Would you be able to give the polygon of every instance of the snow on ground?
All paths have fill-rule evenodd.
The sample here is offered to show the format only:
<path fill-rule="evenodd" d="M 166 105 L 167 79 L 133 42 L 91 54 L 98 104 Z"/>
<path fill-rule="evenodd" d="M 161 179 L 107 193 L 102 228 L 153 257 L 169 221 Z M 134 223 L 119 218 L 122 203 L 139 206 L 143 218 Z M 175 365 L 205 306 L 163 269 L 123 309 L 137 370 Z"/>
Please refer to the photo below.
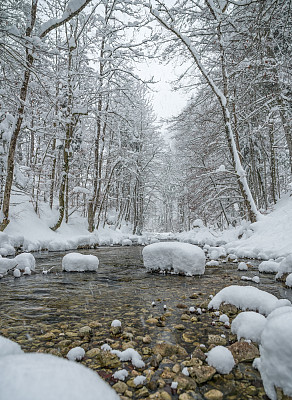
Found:
<path fill-rule="evenodd" d="M 231 328 L 232 333 L 236 334 L 238 342 L 242 338 L 249 339 L 255 342 L 260 343 L 261 337 L 262 332 L 266 324 L 266 318 L 262 315 L 253 311 L 249 311 L 247 312 L 242 312 L 236 316 L 236 318 L 232 321 Z M 291 308 L 292 311 L 292 307 Z"/>
<path fill-rule="evenodd" d="M 69 253 L 64 256 L 62 260 L 62 271 L 73 272 L 74 272 L 97 271 L 99 263 L 99 259 L 95 256 L 91 255 L 85 255 L 78 253 Z"/>
<path fill-rule="evenodd" d="M 143 252 L 142 251 L 144 266 L 151 271 L 160 271 L 165 272 L 169 271 L 177 274 L 180 273 L 190 276 L 204 273 L 206 261 L 204 251 L 200 248 L 194 245 L 186 243 L 170 242 L 159 243 L 154 243 L 144 247 Z"/>
<path fill-rule="evenodd" d="M 258 267 L 259 272 L 272 273 L 277 273 L 279 269 L 279 263 L 275 261 L 270 259 L 271 260 L 261 262 Z"/>
<path fill-rule="evenodd" d="M 282 260 L 279 266 L 278 272 L 276 275 L 276 279 L 282 278 L 283 275 L 287 273 L 288 274 L 292 273 L 292 252 L 291 254 Z"/>
<path fill-rule="evenodd" d="M 207 353 L 207 358 L 206 360 L 209 365 L 214 367 L 219 373 L 224 374 L 228 374 L 232 369 L 235 365 L 235 362 L 232 354 L 230 350 L 229 351 L 226 347 L 220 346 L 216 346 Z"/>
<path fill-rule="evenodd" d="M 292 362 L 292 343 L 291 339 L 292 325 L 292 312 L 285 312 L 268 319 L 261 337 L 260 354 L 260 358 L 255 361 L 254 366 L 259 369 L 266 393 L 271 400 L 277 400 L 277 395 L 274 387 L 279 387 L 283 389 L 284 394 L 288 396 L 292 396 Z"/>
<path fill-rule="evenodd" d="M 118 400 L 119 396 L 116 393 L 107 383 L 102 380 L 96 372 L 80 364 L 51 355 L 47 354 L 33 353 L 28 353 L 20 355 L 10 355 L 0 358 L 1 383 L 0 388 L 0 396 L 1 400 L 54 400 L 58 399 L 67 400 Z"/>
<path fill-rule="evenodd" d="M 210 308 L 218 309 L 222 303 L 232 304 L 239 308 L 243 310 L 249 309 L 250 310 L 257 311 L 262 314 L 267 315 L 275 309 L 279 307 L 287 306 L 291 306 L 291 302 L 286 299 L 279 299 L 275 296 L 271 294 L 254 287 L 250 286 L 244 286 L 232 285 L 224 288 L 215 295 L 208 305 L 209 310 Z"/>

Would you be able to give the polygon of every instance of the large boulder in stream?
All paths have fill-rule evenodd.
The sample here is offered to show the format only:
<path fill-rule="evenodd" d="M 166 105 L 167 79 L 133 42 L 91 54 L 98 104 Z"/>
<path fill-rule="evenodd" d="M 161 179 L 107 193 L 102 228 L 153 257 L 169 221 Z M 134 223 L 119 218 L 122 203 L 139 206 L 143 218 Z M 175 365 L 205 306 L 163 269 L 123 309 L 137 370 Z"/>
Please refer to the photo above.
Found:
<path fill-rule="evenodd" d="M 176 274 L 182 274 L 190 276 L 204 274 L 206 261 L 204 251 L 197 246 L 188 243 L 172 242 L 161 242 L 159 243 L 155 243 L 145 246 L 142 253 L 144 265 L 149 271 L 153 271 L 170 272 Z"/>

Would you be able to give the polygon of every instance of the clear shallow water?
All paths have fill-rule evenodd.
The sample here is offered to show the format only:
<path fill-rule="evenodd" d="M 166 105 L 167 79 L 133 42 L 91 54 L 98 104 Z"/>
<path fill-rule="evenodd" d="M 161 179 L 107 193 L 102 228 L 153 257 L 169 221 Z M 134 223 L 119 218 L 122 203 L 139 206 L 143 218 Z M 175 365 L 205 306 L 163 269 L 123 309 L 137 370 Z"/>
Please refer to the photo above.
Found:
<path fill-rule="evenodd" d="M 204 276 L 189 277 L 147 273 L 143 267 L 142 254 L 142 247 L 135 246 L 131 247 L 104 247 L 92 250 L 82 250 L 81 253 L 97 255 L 100 261 L 98 273 L 66 273 L 61 271 L 62 258 L 66 253 L 58 252 L 35 254 L 37 263 L 36 274 L 15 279 L 11 275 L 0 280 L 0 333 L 7 337 L 20 343 L 24 351 L 48 351 L 57 347 L 64 356 L 69 349 L 59 349 L 59 335 L 71 341 L 69 347 L 81 344 L 88 348 L 94 347 L 110 338 L 109 328 L 112 320 L 121 319 L 123 327 L 133 327 L 138 335 L 144 336 L 149 333 L 154 339 L 150 347 L 160 340 L 182 345 L 190 354 L 198 344 L 207 344 L 208 334 L 225 334 L 229 345 L 231 339 L 230 331 L 222 326 L 213 327 L 210 313 L 201 314 L 198 319 L 200 323 L 195 326 L 187 321 L 183 321 L 187 329 L 182 332 L 174 327 L 182 323 L 181 316 L 191 306 L 207 307 L 210 294 L 215 294 L 224 287 L 231 284 L 252 285 L 275 295 L 280 298 L 286 297 L 292 301 L 292 291 L 285 288 L 282 283 L 276 282 L 271 274 L 259 274 L 256 265 L 248 271 L 238 271 L 236 263 L 222 264 L 218 267 L 207 267 Z M 93 320 L 102 324 L 102 328 L 97 331 L 92 343 L 81 343 L 76 334 L 81 326 L 89 325 Z M 170 314 L 162 326 L 150 325 L 146 322 L 150 317 L 163 318 L 165 304 Z M 260 275 L 260 285 L 240 280 L 242 275 L 249 276 Z M 249 367 L 248 379 L 260 386 L 259 375 Z M 45 342 L 41 340 L 42 335 L 55 330 L 55 338 Z M 231 397 L 239 389 L 229 388 L 224 389 Z M 47 269 L 54 267 L 48 275 L 41 274 L 43 269 Z M 219 381 L 217 388 L 223 389 L 225 384 Z M 69 337 L 67 331 L 73 332 L 75 336 Z M 193 293 L 197 295 L 195 299 L 189 298 Z M 156 307 L 152 307 L 152 301 L 156 301 Z M 91 368 L 95 369 L 94 365 L 89 364 Z"/>

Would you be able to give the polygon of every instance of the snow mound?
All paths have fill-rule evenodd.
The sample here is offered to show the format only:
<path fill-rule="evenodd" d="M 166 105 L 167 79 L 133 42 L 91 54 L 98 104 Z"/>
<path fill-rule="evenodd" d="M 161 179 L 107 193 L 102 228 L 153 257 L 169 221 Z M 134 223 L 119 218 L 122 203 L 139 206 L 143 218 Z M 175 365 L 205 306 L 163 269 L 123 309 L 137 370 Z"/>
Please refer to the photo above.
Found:
<path fill-rule="evenodd" d="M 74 272 L 97 271 L 99 263 L 99 259 L 95 256 L 91 255 L 85 255 L 78 253 L 70 253 L 66 255 L 65 255 L 62 260 L 62 270 L 65 271 L 70 272 Z"/>
<path fill-rule="evenodd" d="M 291 287 L 292 287 L 292 273 L 290 273 L 287 277 L 285 282 L 286 286 Z"/>
<path fill-rule="evenodd" d="M 267 316 L 267 320 L 271 320 L 270 319 L 275 317 L 276 316 L 281 315 L 283 314 L 292 312 L 292 307 L 290 306 L 283 306 L 285 307 L 281 307 L 274 310 Z"/>
<path fill-rule="evenodd" d="M 128 239 L 124 239 L 123 241 L 122 239 L 122 246 L 132 246 L 133 242 L 132 244 L 132 240 Z"/>
<path fill-rule="evenodd" d="M 208 307 L 209 309 L 213 308 L 218 310 L 222 303 L 226 303 L 231 304 L 245 311 L 247 309 L 257 311 L 262 314 L 267 315 L 276 308 L 286 306 L 290 306 L 291 302 L 286 299 L 279 299 L 271 294 L 254 287 L 250 286 L 244 286 L 232 285 L 224 288 L 214 296 L 212 300 L 209 302 Z"/>
<path fill-rule="evenodd" d="M 222 257 L 226 257 L 226 251 L 224 247 L 218 246 L 220 247 L 210 247 L 208 250 L 208 257 L 213 260 L 217 260 Z"/>
<path fill-rule="evenodd" d="M 269 261 L 264 261 L 259 264 L 258 268 L 259 272 L 272 273 L 277 273 L 279 269 L 279 265 L 281 265 L 273 260 L 267 260 Z"/>
<path fill-rule="evenodd" d="M 237 340 L 240 340 L 242 338 L 249 339 L 255 342 L 260 343 L 261 339 L 261 335 L 264 328 L 266 324 L 266 318 L 262 315 L 255 312 L 252 311 L 248 312 L 241 312 L 233 321 L 231 325 L 231 332 L 237 335 Z"/>
<path fill-rule="evenodd" d="M 17 263 L 16 263 L 15 259 L 11 259 L 5 258 L 0 257 L 0 274 L 5 274 L 10 270 L 16 267 Z"/>
<path fill-rule="evenodd" d="M 81 361 L 85 355 L 85 350 L 81 347 L 74 347 L 67 353 L 66 357 L 71 361 Z"/>
<path fill-rule="evenodd" d="M 207 353 L 207 358 L 206 360 L 209 365 L 214 367 L 219 373 L 224 374 L 228 374 L 232 369 L 235 365 L 235 362 L 232 353 L 226 347 L 220 346 L 216 346 Z"/>
<path fill-rule="evenodd" d="M 169 243 L 156 243 L 145 246 L 142 253 L 143 257 L 144 265 L 148 270 L 153 271 L 161 270 L 162 271 L 170 271 L 177 274 L 181 273 L 190 276 L 204 273 L 206 260 L 204 251 L 197 246 L 186 243 L 171 242 Z"/>
<path fill-rule="evenodd" d="M 145 363 L 143 362 L 142 358 L 138 352 L 132 348 L 129 348 L 123 351 L 115 350 L 111 350 L 111 351 L 112 354 L 116 354 L 122 362 L 125 361 L 131 361 L 134 367 L 141 368 L 145 367 Z"/>
<path fill-rule="evenodd" d="M 288 273 L 288 274 L 292 273 L 292 253 L 282 260 L 279 266 L 278 272 L 276 276 L 276 280 L 277 279 L 281 278 L 284 274 Z"/>
<path fill-rule="evenodd" d="M 238 270 L 240 271 L 244 271 L 248 270 L 248 267 L 246 263 L 244 262 L 240 262 L 238 265 Z"/>
<path fill-rule="evenodd" d="M 116 371 L 113 375 L 113 378 L 116 379 L 124 381 L 127 376 L 128 378 L 128 374 L 129 375 L 127 370 L 125 369 L 124 369 Z"/>
<path fill-rule="evenodd" d="M 23 352 L 19 344 L 8 339 L 0 335 L 0 357 L 11 355 L 22 354 Z"/>
<path fill-rule="evenodd" d="M 28 354 L 7 356 L 0 359 L 1 380 L 0 391 L 0 396 L 1 400 L 54 400 L 58 399 L 67 400 L 94 400 L 98 399 L 107 400 L 117 400 L 120 398 L 112 388 L 100 378 L 98 374 L 80 364 L 47 354 L 32 353 Z"/>
<path fill-rule="evenodd" d="M 35 271 L 35 257 L 30 253 L 22 253 L 18 255 L 14 258 L 14 259 L 17 264 L 18 269 L 19 269 L 22 271 L 24 271 L 27 266 L 31 271 Z"/>
<path fill-rule="evenodd" d="M 247 277 L 248 276 L 243 276 L 242 275 L 241 280 L 246 281 L 251 281 L 255 283 L 260 283 L 260 279 L 259 276 Z"/>
<path fill-rule="evenodd" d="M 292 343 L 291 339 L 292 325 L 292 313 L 283 313 L 268 320 L 261 337 L 260 354 L 260 360 L 256 363 L 261 375 L 266 393 L 271 400 L 277 400 L 276 387 L 282 388 L 285 395 L 292 396 L 292 362 Z"/>
<path fill-rule="evenodd" d="M 135 386 L 142 385 L 145 383 L 146 379 L 146 377 L 141 375 L 139 375 L 135 377 L 133 382 L 135 383 L 133 384 L 137 385 Z"/>
<path fill-rule="evenodd" d="M 215 266 L 219 266 L 219 262 L 215 260 L 211 260 L 205 264 L 207 265 L 205 266 L 212 266 L 210 267 Z"/>

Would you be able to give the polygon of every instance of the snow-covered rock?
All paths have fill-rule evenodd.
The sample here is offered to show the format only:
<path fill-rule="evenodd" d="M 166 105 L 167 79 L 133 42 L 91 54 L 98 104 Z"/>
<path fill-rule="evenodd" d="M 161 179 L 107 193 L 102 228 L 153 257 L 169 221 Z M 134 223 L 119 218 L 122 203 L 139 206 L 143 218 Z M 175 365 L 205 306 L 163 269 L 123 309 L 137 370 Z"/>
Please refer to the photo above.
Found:
<path fill-rule="evenodd" d="M 67 353 L 66 357 L 71 361 L 80 361 L 84 358 L 85 354 L 85 350 L 81 347 L 74 347 Z"/>
<path fill-rule="evenodd" d="M 5 273 L 6 275 L 7 271 L 13 269 L 17 264 L 15 260 L 16 259 L 11 259 L 3 257 L 0 257 L 0 273 L 4 275 Z"/>
<path fill-rule="evenodd" d="M 212 266 L 210 267 L 215 266 L 219 266 L 219 262 L 215 260 L 211 260 L 205 264 L 207 265 L 205 266 Z"/>
<path fill-rule="evenodd" d="M 13 246 L 12 247 L 11 239 L 6 233 L 2 232 L 0 232 L 0 255 L 5 256 L 5 257 L 8 256 L 13 255 L 15 254 L 15 250 Z"/>
<path fill-rule="evenodd" d="M 218 246 L 220 247 L 209 247 L 208 252 L 208 256 L 210 259 L 217 260 L 221 257 L 226 257 L 226 251 L 224 247 Z"/>
<path fill-rule="evenodd" d="M 23 352 L 19 344 L 4 337 L 0 335 L 0 359 L 4 356 L 11 355 L 22 354 Z"/>
<path fill-rule="evenodd" d="M 260 372 L 264 387 L 266 393 L 271 400 L 277 400 L 276 387 L 282 388 L 285 395 L 292 396 L 292 362 L 292 342 L 291 338 L 292 326 L 292 313 L 283 313 L 268 320 L 261 336 L 260 355 L 260 360 L 257 359 L 256 365 Z"/>
<path fill-rule="evenodd" d="M 119 320 L 113 320 L 111 324 L 111 327 L 121 327 L 121 321 Z"/>
<path fill-rule="evenodd" d="M 254 287 L 250 286 L 244 286 L 233 285 L 224 288 L 219 292 L 217 293 L 209 303 L 208 308 L 211 309 L 211 308 L 218 309 L 222 303 L 232 304 L 239 308 L 243 310 L 247 310 L 247 309 L 260 312 L 262 314 L 267 315 L 276 308 L 284 306 L 290 306 L 291 302 L 287 299 L 279 299 L 275 296 L 271 294 Z"/>
<path fill-rule="evenodd" d="M 124 369 L 116 371 L 113 375 L 113 378 L 116 379 L 124 381 L 125 379 L 128 375 L 128 371 L 125 369 Z"/>
<path fill-rule="evenodd" d="M 251 281 L 255 283 L 260 283 L 260 279 L 259 276 L 247 277 L 248 276 L 243 276 L 242 275 L 241 280 L 246 281 Z"/>
<path fill-rule="evenodd" d="M 261 337 L 262 332 L 266 324 L 267 319 L 262 315 L 252 311 L 247 312 L 242 312 L 232 321 L 231 328 L 232 333 L 236 334 L 239 341 L 242 338 L 249 339 L 255 342 L 260 343 Z"/>
<path fill-rule="evenodd" d="M 18 269 L 19 269 L 22 271 L 24 271 L 26 267 L 30 268 L 31 271 L 35 271 L 35 257 L 30 253 L 22 253 L 18 255 L 14 258 L 14 259 L 17 264 Z"/>
<path fill-rule="evenodd" d="M 238 270 L 240 271 L 244 271 L 248 270 L 248 267 L 246 263 L 244 262 L 240 262 L 238 265 Z"/>
<path fill-rule="evenodd" d="M 235 365 L 235 362 L 232 354 L 230 350 L 225 347 L 221 346 L 216 346 L 207 353 L 207 358 L 206 360 L 209 365 L 214 367 L 219 373 L 224 374 L 228 374 L 232 369 Z"/>
<path fill-rule="evenodd" d="M 124 239 L 123 241 L 122 239 L 122 246 L 132 246 L 133 243 L 132 240 L 128 239 Z"/>
<path fill-rule="evenodd" d="M 273 260 L 267 260 L 269 261 L 264 261 L 259 264 L 258 268 L 259 272 L 272 273 L 277 273 L 279 269 L 279 265 L 281 265 Z"/>
<path fill-rule="evenodd" d="M 276 279 L 278 279 L 282 278 L 283 275 L 287 273 L 289 274 L 292 273 L 292 253 L 282 260 L 279 266 L 278 272 L 276 276 Z"/>
<path fill-rule="evenodd" d="M 292 273 L 290 273 L 287 277 L 285 282 L 286 286 L 291 287 L 292 287 Z"/>
<path fill-rule="evenodd" d="M 141 375 L 139 375 L 135 377 L 133 381 L 136 386 L 141 385 L 143 385 L 146 381 L 146 377 Z"/>
<path fill-rule="evenodd" d="M 99 259 L 95 256 L 91 255 L 85 255 L 78 253 L 70 253 L 66 255 L 65 255 L 62 260 L 62 270 L 69 272 L 78 272 L 93 271 L 97 271 L 99 263 Z"/>
<path fill-rule="evenodd" d="M 271 320 L 270 319 L 275 317 L 276 316 L 287 313 L 291 313 L 292 311 L 292 307 L 291 305 L 289 306 L 285 306 L 278 308 L 274 310 L 267 316 L 267 320 Z"/>
<path fill-rule="evenodd" d="M 12 355 L 0 358 L 1 383 L 0 388 L 0 396 L 1 400 L 54 400 L 58 399 L 67 400 L 94 400 L 98 399 L 107 400 L 119 400 L 117 393 L 92 370 L 80 364 L 69 361 L 49 354 L 31 353 L 20 355 Z"/>
<path fill-rule="evenodd" d="M 145 363 L 143 362 L 142 358 L 138 352 L 132 348 L 129 348 L 123 351 L 115 350 L 111 350 L 110 349 L 111 353 L 115 354 L 119 357 L 120 361 L 131 361 L 134 367 L 141 368 L 145 367 Z"/>
<path fill-rule="evenodd" d="M 15 268 L 13 272 L 14 277 L 16 278 L 20 278 L 21 277 L 21 273 L 19 269 L 17 268 Z"/>
<path fill-rule="evenodd" d="M 170 242 L 168 243 L 156 243 L 145 246 L 142 253 L 143 257 L 144 265 L 149 271 L 169 271 L 175 273 L 180 273 L 191 276 L 192 275 L 203 274 L 205 270 L 205 264 L 206 260 L 204 251 L 200 247 L 186 243 Z"/>

